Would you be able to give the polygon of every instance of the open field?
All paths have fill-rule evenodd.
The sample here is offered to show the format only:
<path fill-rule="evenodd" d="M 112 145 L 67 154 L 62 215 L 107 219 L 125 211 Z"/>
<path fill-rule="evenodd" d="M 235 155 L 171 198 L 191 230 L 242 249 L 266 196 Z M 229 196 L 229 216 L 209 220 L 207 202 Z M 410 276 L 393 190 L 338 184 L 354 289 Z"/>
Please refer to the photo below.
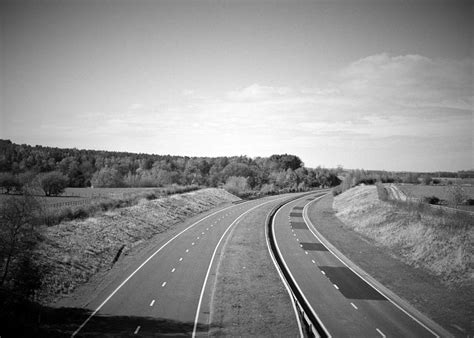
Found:
<path fill-rule="evenodd" d="M 399 183 L 398 187 L 406 194 L 410 197 L 423 199 L 425 197 L 437 196 L 440 200 L 449 201 L 450 197 L 449 189 L 453 186 L 451 185 L 440 186 L 424 185 L 400 184 Z M 467 196 L 471 199 L 474 199 L 474 186 L 461 186 Z M 464 205 L 458 207 L 465 210 L 474 211 L 474 206 L 468 206 Z"/>

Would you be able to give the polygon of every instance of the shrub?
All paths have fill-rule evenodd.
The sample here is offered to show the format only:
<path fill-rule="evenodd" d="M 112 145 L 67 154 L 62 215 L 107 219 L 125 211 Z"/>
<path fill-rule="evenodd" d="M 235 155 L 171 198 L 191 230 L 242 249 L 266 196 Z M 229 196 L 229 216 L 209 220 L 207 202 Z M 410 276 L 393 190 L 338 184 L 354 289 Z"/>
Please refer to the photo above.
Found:
<path fill-rule="evenodd" d="M 434 205 L 438 205 L 440 201 L 441 200 L 437 197 L 435 196 L 431 196 L 429 197 L 424 197 L 425 204 L 426 203 L 432 204 Z"/>
<path fill-rule="evenodd" d="M 333 197 L 334 196 L 336 196 L 342 193 L 342 189 L 341 185 L 339 185 L 335 187 L 332 190 Z"/>

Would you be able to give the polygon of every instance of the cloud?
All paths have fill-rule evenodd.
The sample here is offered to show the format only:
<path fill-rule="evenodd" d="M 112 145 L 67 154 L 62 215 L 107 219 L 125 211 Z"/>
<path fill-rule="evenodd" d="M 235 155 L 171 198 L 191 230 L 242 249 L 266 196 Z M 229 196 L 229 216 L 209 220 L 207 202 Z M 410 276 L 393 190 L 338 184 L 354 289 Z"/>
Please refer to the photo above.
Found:
<path fill-rule="evenodd" d="M 409 163 L 418 156 L 420 165 L 436 157 L 439 162 L 430 166 L 434 168 L 444 168 L 438 163 L 449 155 L 437 155 L 441 148 L 443 153 L 462 154 L 456 163 L 468 163 L 472 147 L 473 105 L 472 60 L 437 60 L 418 55 L 393 56 L 383 53 L 356 60 L 336 72 L 324 86 L 314 87 L 276 86 L 255 83 L 245 87 L 223 92 L 208 92 L 201 89 L 187 89 L 182 92 L 182 97 L 174 101 L 148 103 L 147 105 L 135 104 L 125 108 L 119 113 L 104 113 L 89 119 L 85 115 L 76 125 L 87 126 L 87 135 L 122 136 L 150 142 L 161 145 L 155 152 L 208 155 L 247 154 L 251 156 L 266 155 L 276 152 L 290 152 L 310 156 L 317 153 L 326 156 L 324 164 L 332 160 L 351 166 L 343 160 L 347 156 L 357 161 L 357 151 L 378 151 L 377 167 L 385 154 L 393 153 L 400 157 L 400 166 L 410 170 Z M 308 164 L 318 165 L 317 160 L 307 159 Z"/>
<path fill-rule="evenodd" d="M 235 101 L 250 101 L 267 100 L 284 96 L 287 96 L 293 93 L 293 90 L 288 87 L 280 87 L 264 86 L 257 84 L 253 84 L 240 90 L 231 91 L 227 93 L 226 97 L 230 100 Z"/>
<path fill-rule="evenodd" d="M 473 59 L 457 60 L 432 59 L 418 55 L 392 56 L 384 53 L 367 57 L 354 62 L 340 71 L 337 78 L 341 91 L 346 95 L 354 97 L 367 97 L 374 101 L 392 105 L 414 107 L 440 107 L 472 110 L 473 104 L 473 90 L 472 75 Z"/>

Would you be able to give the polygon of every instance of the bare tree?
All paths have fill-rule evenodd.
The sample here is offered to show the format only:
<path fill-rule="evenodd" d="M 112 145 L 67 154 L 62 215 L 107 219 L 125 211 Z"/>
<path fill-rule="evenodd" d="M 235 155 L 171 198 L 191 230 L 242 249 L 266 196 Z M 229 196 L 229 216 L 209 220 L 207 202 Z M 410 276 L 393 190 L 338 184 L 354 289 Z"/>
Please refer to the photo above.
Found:
<path fill-rule="evenodd" d="M 1 201 L 0 206 L 0 265 L 1 277 L 0 286 L 4 285 L 8 278 L 12 265 L 18 264 L 31 254 L 33 249 L 40 239 L 40 236 L 36 226 L 38 217 L 41 210 L 41 205 L 34 197 L 27 193 L 20 196 L 12 196 Z"/>

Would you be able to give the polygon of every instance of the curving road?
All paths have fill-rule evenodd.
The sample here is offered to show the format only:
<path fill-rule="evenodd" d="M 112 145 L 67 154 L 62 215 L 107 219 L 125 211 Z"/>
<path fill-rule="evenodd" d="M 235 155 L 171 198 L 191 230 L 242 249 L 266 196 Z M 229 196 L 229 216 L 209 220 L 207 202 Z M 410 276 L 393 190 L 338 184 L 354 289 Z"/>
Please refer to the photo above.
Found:
<path fill-rule="evenodd" d="M 304 197 L 286 204 L 277 211 L 273 219 L 273 234 L 278 254 L 292 279 L 309 306 L 313 316 L 317 318 L 321 326 L 319 330 L 321 335 L 340 337 L 352 336 L 363 337 L 429 337 L 438 336 L 434 331 L 392 301 L 361 277 L 334 254 L 320 239 L 316 230 L 306 214 L 306 206 L 322 194 L 316 194 L 309 197 Z"/>
<path fill-rule="evenodd" d="M 209 322 L 209 304 L 213 278 L 209 278 L 215 271 L 216 260 L 224 240 L 233 226 L 237 226 L 243 217 L 262 206 L 288 199 L 288 196 L 277 196 L 233 205 L 211 213 L 192 224 L 163 244 L 129 275 L 124 277 L 123 283 L 109 290 L 91 304 L 93 311 L 87 319 L 79 326 L 72 336 L 107 335 L 113 336 L 134 335 L 148 336 L 166 334 L 192 335 L 207 334 L 211 328 Z"/>

